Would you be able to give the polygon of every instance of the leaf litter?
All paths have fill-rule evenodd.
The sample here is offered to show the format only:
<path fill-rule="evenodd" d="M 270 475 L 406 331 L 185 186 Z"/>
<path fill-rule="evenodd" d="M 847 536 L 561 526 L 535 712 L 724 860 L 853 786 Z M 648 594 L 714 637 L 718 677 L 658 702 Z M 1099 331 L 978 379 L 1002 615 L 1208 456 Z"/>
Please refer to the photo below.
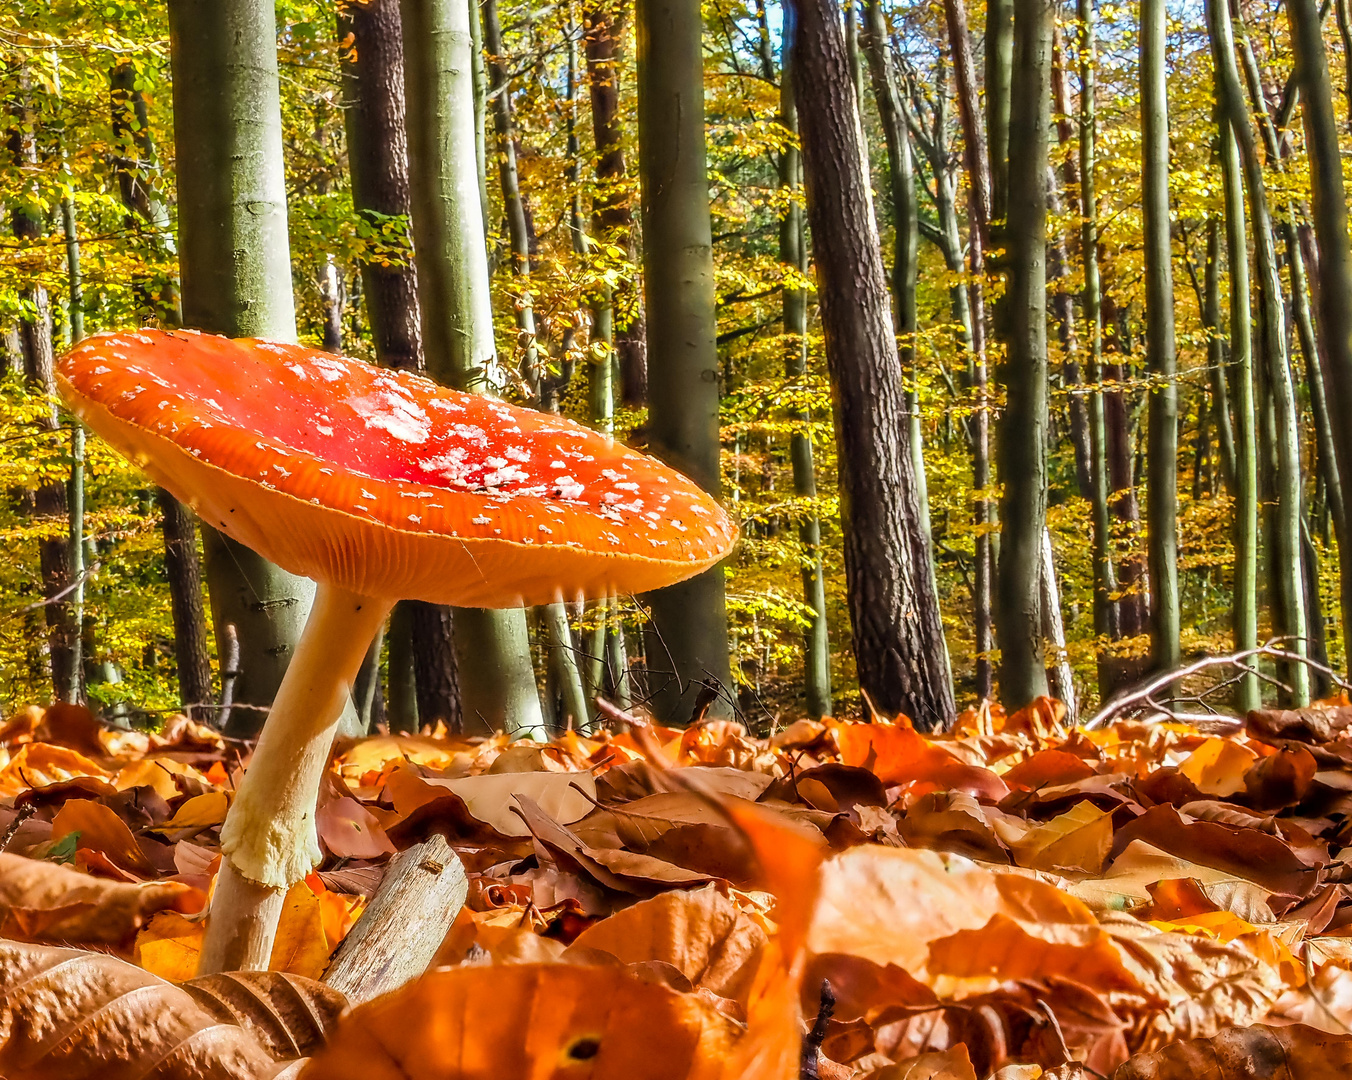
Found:
<path fill-rule="evenodd" d="M 1066 729 L 1055 701 L 1009 714 L 990 704 L 965 712 L 951 734 L 923 735 L 902 718 L 864 723 L 800 721 L 764 740 L 725 720 L 675 731 L 615 714 L 605 730 L 537 744 L 446 733 L 373 736 L 336 745 L 316 816 L 325 862 L 287 895 L 270 971 L 194 978 L 219 851 L 218 834 L 249 749 L 181 716 L 157 734 L 108 730 L 81 707 L 27 708 L 0 729 L 0 1075 L 27 1076 L 449 1077 L 822 1078 L 1163 1078 L 1345 1075 L 1352 1053 L 1352 709 L 1345 701 L 1251 715 L 1243 730 L 1221 735 L 1180 724 L 1123 722 L 1100 731 Z M 424 978 L 352 1010 L 321 980 L 334 951 L 358 921 L 392 854 L 434 834 L 444 835 L 468 871 L 469 897 Z"/>

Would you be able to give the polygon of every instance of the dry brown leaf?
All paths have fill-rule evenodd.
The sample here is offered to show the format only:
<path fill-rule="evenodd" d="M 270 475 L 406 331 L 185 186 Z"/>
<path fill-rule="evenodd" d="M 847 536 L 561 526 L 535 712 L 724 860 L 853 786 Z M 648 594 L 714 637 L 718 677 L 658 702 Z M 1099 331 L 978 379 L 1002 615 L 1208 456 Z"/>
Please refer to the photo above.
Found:
<path fill-rule="evenodd" d="M 596 786 L 590 773 L 539 772 L 484 774 L 453 779 L 418 777 L 409 769 L 396 769 L 387 779 L 387 789 L 398 813 L 404 817 L 420 807 L 448 794 L 461 799 L 470 816 L 506 837 L 527 837 L 531 832 L 514 809 L 513 797 L 519 795 L 530 798 L 552 818 L 566 826 L 590 813 L 595 802 Z"/>
<path fill-rule="evenodd" d="M 123 883 L 97 878 L 60 865 L 0 852 L 0 936 L 35 942 L 85 943 L 129 950 L 136 932 L 156 913 L 167 909 L 189 911 L 201 908 L 201 892 L 178 882 Z"/>
<path fill-rule="evenodd" d="M 1352 1036 L 1331 1034 L 1301 1025 L 1277 1028 L 1256 1024 L 1251 1027 L 1228 1027 L 1209 1038 L 1175 1042 L 1158 1051 L 1134 1056 L 1115 1071 L 1111 1080 L 1288 1080 L 1344 1080 L 1352 1070 Z"/>
<path fill-rule="evenodd" d="M 867 1080 L 977 1080 L 966 1046 L 960 1043 L 945 1051 L 924 1054 L 895 1063 L 867 1074 Z"/>
<path fill-rule="evenodd" d="M 189 992 L 108 954 L 0 941 L 0 1074 L 8 1080 L 104 1080 L 109 1077 L 130 1080 L 153 1077 L 181 1080 L 268 1080 L 284 1067 L 248 1032 L 207 1009 Z"/>
<path fill-rule="evenodd" d="M 319 1050 L 347 1006 L 347 1000 L 341 992 L 312 979 L 277 971 L 245 971 L 213 974 L 185 982 L 182 988 L 192 995 L 209 1013 L 234 1023 L 251 1035 L 276 1059 L 286 1060 L 307 1056 Z"/>
<path fill-rule="evenodd" d="M 640 902 L 591 926 L 575 939 L 571 948 L 601 950 L 626 963 L 665 962 L 678 969 L 693 985 L 746 1004 L 766 937 L 765 932 L 722 893 L 710 887 L 689 892 L 671 892 Z"/>

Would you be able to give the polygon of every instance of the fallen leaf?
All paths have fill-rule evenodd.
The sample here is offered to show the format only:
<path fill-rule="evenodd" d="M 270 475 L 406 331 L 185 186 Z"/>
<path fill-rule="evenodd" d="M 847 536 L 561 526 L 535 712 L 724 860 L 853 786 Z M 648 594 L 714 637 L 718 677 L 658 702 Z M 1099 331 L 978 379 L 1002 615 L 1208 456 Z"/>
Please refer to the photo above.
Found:
<path fill-rule="evenodd" d="M 210 1011 L 193 994 L 133 965 L 106 954 L 0 941 L 0 1074 L 8 1080 L 90 1080 L 179 1077 L 197 1080 L 267 1080 L 283 1067 L 250 1033 L 233 1023 L 229 1014 Z"/>
<path fill-rule="evenodd" d="M 868 1080 L 977 1080 L 966 1046 L 960 1043 L 946 1051 L 924 1054 L 889 1065 L 868 1074 Z"/>
<path fill-rule="evenodd" d="M 302 1080 L 472 1080 L 579 1075 L 601 1080 L 711 1080 L 722 1075 L 723 1062 L 737 1040 L 738 1026 L 695 995 L 678 993 L 662 985 L 640 980 L 622 968 L 547 963 L 437 970 L 401 989 L 360 1006 L 342 1018 L 327 1047 L 312 1058 L 301 1074 Z"/>
<path fill-rule="evenodd" d="M 1301 1025 L 1276 1028 L 1256 1024 L 1246 1028 L 1229 1027 L 1208 1038 L 1175 1042 L 1155 1052 L 1134 1056 L 1114 1072 L 1112 1080 L 1293 1080 L 1344 1080 L 1352 1070 L 1352 1036 L 1331 1034 Z"/>
<path fill-rule="evenodd" d="M 588 814 L 595 804 L 596 783 L 590 773 L 566 773 L 544 772 L 489 774 L 452 779 L 418 777 L 409 769 L 397 769 L 387 779 L 387 789 L 398 813 L 405 817 L 421 806 L 450 793 L 460 799 L 471 816 L 505 837 L 526 837 L 531 833 L 514 809 L 513 797 L 518 795 L 530 798 L 549 816 L 563 825 L 571 824 Z"/>
<path fill-rule="evenodd" d="M 182 988 L 192 995 L 208 1012 L 230 1020 L 252 1036 L 276 1059 L 287 1060 L 307 1056 L 319 1050 L 347 1006 L 347 1000 L 341 992 L 314 980 L 283 972 L 238 971 L 208 975 L 184 983 Z"/>
<path fill-rule="evenodd" d="M 53 836 L 58 839 L 73 833 L 79 833 L 77 847 L 101 852 L 116 865 L 143 876 L 154 875 L 155 869 L 143 853 L 125 822 L 110 807 L 92 800 L 72 799 L 65 802 L 53 820 Z"/>
<path fill-rule="evenodd" d="M 393 853 L 396 849 L 375 817 L 358 801 L 350 797 L 343 797 L 326 802 L 316 813 L 316 825 L 321 841 L 332 854 L 341 858 L 374 859 Z"/>
<path fill-rule="evenodd" d="M 76 751 L 46 743 L 25 744 L 0 770 L 0 797 L 16 795 L 29 788 L 39 787 L 80 776 L 91 776 L 107 780 L 112 775 L 100 765 Z"/>
<path fill-rule="evenodd" d="M 587 928 L 575 939 L 571 948 L 601 950 L 626 963 L 660 961 L 676 967 L 693 985 L 746 1004 L 766 938 L 765 932 L 722 893 L 708 887 L 688 892 L 670 892 L 638 903 Z"/>
<path fill-rule="evenodd" d="M 1009 842 L 1010 848 L 1020 866 L 1045 870 L 1068 870 L 1096 874 L 1101 871 L 1113 843 L 1113 816 L 1086 800 L 1075 804 L 1072 808 L 1048 821 L 1031 829 L 1022 837 Z"/>
<path fill-rule="evenodd" d="M 225 792 L 217 791 L 200 794 L 185 801 L 168 821 L 157 827 L 156 831 L 168 833 L 185 832 L 198 832 L 223 823 L 229 808 L 229 797 Z"/>
<path fill-rule="evenodd" d="M 201 905 L 201 892 L 177 882 L 124 883 L 99 879 L 59 865 L 0 852 L 0 936 L 29 941 L 71 942 L 107 946 L 119 950 L 131 949 L 136 931 L 158 912 L 169 909 L 190 911 Z"/>

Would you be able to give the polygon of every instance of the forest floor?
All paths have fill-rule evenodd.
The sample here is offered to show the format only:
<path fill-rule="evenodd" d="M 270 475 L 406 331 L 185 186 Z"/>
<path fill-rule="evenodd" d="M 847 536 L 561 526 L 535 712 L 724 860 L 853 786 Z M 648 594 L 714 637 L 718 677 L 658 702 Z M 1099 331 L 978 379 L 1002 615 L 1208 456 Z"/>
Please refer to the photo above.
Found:
<path fill-rule="evenodd" d="M 1061 1077 L 1344 1076 L 1352 1066 L 1352 710 L 1344 702 L 1296 712 L 1252 713 L 1245 729 L 1212 734 L 1179 724 L 1122 722 L 1100 731 L 1067 729 L 1049 700 L 1008 717 L 997 706 L 966 711 L 953 733 L 932 738 L 898 722 L 799 722 L 763 741 L 722 720 L 679 731 L 617 722 L 593 737 L 570 733 L 546 745 L 447 734 L 379 735 L 336 746 L 316 816 L 325 862 L 287 895 L 271 966 L 297 978 L 236 980 L 248 1007 L 230 1006 L 231 1051 L 198 1040 L 189 1076 L 473 1076 L 786 1077 L 799 1073 L 800 1034 L 810 1026 L 802 1076 L 899 1080 Z M 249 748 L 179 716 L 157 734 L 107 729 L 80 706 L 19 711 L 0 730 L 0 1074 L 96 1076 L 120 1059 L 128 1076 L 149 1075 L 215 1020 L 192 1003 L 225 999 L 218 981 L 175 989 L 195 975 L 222 824 Z M 436 953 L 437 974 L 342 1015 L 344 1000 L 316 983 L 379 887 L 390 855 L 439 832 L 468 871 L 468 900 Z M 303 1031 L 274 1032 L 282 993 L 311 1001 Z M 172 1032 L 146 1006 L 147 997 L 179 1008 Z M 495 1043 L 494 1030 L 532 1034 Z"/>

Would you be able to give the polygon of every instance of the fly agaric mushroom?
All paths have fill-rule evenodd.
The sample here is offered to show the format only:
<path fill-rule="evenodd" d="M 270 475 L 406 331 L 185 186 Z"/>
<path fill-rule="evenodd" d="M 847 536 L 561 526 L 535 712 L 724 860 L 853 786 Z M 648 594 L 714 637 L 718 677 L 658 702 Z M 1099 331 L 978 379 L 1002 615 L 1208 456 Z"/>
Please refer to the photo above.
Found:
<path fill-rule="evenodd" d="M 508 607 L 655 589 L 691 577 L 728 555 L 737 529 L 714 499 L 676 471 L 571 421 L 444 388 L 424 378 L 289 344 L 150 330 L 92 335 L 62 359 L 56 375 L 61 394 L 82 420 L 210 524 L 291 572 L 318 582 L 314 605 L 220 835 L 224 858 L 202 967 L 266 966 L 276 921 L 265 913 L 321 859 L 314 818 L 318 788 L 339 716 L 367 646 L 395 600 L 409 598 L 464 607 Z"/>

